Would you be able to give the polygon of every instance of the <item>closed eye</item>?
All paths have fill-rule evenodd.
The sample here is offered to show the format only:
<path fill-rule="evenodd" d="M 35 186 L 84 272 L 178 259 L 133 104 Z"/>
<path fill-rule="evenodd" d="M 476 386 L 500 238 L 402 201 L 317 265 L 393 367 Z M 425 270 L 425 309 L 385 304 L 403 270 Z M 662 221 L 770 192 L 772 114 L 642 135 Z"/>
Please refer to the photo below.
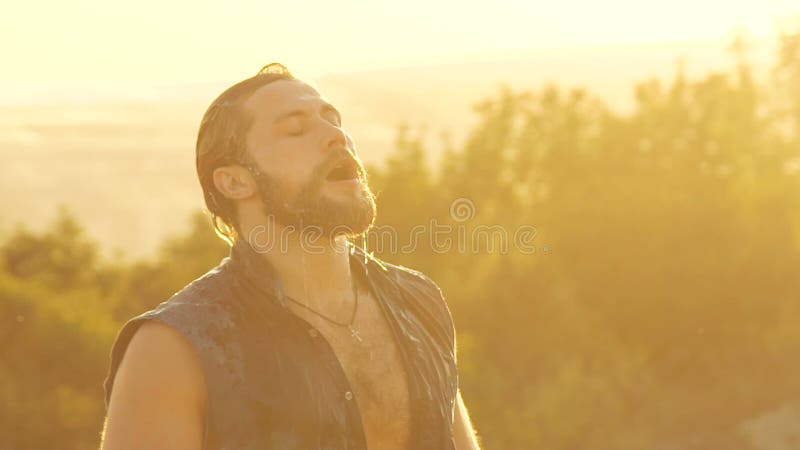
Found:
<path fill-rule="evenodd" d="M 306 132 L 306 123 L 309 119 L 308 113 L 303 110 L 296 110 L 285 114 L 278 119 L 276 123 L 293 119 L 284 130 L 286 135 L 293 136 L 299 136 Z M 326 102 L 321 109 L 321 116 L 327 121 L 338 127 L 342 127 L 342 117 L 338 110 L 330 104 Z"/>
<path fill-rule="evenodd" d="M 300 115 L 296 115 L 285 127 L 285 134 L 292 136 L 297 136 L 303 134 L 306 130 L 306 119 Z"/>
<path fill-rule="evenodd" d="M 288 128 L 287 133 L 288 135 L 295 136 L 303 134 L 306 130 L 306 129 L 305 125 L 301 123 L 296 126 L 295 126 Z"/>

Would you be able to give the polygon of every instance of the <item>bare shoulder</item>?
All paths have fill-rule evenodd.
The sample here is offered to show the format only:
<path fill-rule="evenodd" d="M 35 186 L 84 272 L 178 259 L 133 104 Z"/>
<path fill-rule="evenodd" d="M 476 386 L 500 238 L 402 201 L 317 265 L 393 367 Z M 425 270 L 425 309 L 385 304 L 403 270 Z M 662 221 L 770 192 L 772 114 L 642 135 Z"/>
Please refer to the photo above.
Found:
<path fill-rule="evenodd" d="M 113 384 L 103 437 L 103 450 L 116 450 L 132 448 L 180 448 L 184 449 L 201 448 L 204 422 L 204 413 L 206 389 L 202 366 L 200 359 L 191 343 L 175 329 L 157 320 L 146 320 L 135 331 L 122 358 Z"/>
<path fill-rule="evenodd" d="M 202 366 L 196 351 L 190 342 L 177 330 L 157 320 L 147 320 L 141 324 L 131 339 L 124 357 L 120 365 L 117 382 L 133 382 L 143 388 L 146 382 L 152 394 L 155 390 L 163 391 L 169 395 L 190 395 L 200 401 L 205 391 Z M 170 384 L 176 384 L 176 386 L 166 386 Z M 135 375 L 135 377 L 125 375 Z"/>

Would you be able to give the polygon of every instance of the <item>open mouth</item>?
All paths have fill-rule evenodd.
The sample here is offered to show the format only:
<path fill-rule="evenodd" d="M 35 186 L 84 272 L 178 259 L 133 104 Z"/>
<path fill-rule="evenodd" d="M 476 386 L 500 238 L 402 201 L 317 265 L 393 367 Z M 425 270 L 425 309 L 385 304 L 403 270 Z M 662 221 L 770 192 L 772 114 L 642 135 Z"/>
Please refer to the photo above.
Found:
<path fill-rule="evenodd" d="M 326 181 L 342 181 L 351 180 L 359 178 L 359 168 L 355 160 L 349 158 L 341 161 L 335 166 L 330 171 L 326 177 Z"/>

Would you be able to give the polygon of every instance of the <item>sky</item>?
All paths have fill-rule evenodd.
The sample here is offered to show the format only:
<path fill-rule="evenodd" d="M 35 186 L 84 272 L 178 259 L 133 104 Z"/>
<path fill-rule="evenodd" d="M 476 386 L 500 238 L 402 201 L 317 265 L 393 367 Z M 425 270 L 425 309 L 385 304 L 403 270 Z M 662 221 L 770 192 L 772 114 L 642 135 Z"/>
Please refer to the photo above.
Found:
<path fill-rule="evenodd" d="M 256 72 L 264 63 L 280 61 L 301 78 L 327 74 L 508 57 L 541 50 L 570 47 L 631 45 L 658 42 L 725 40 L 739 30 L 754 38 L 774 36 L 779 26 L 798 17 L 800 5 L 796 0 L 733 1 L 729 0 L 676 0 L 656 2 L 637 0 L 488 1 L 408 0 L 403 2 L 349 1 L 184 1 L 144 0 L 122 2 L 105 0 L 47 1 L 30 0 L 5 7 L 0 20 L 0 44 L 3 56 L 0 90 L 37 82 L 56 84 L 118 82 L 194 82 L 238 80 Z"/>
<path fill-rule="evenodd" d="M 381 161 L 393 147 L 398 121 L 452 130 L 457 142 L 470 129 L 471 103 L 490 94 L 489 83 L 501 79 L 526 88 L 553 81 L 560 86 L 584 86 L 614 105 L 630 98 L 632 84 L 652 76 L 671 76 L 678 58 L 687 57 L 690 76 L 729 66 L 723 50 L 738 32 L 753 40 L 774 39 L 781 25 L 793 32 L 800 23 L 799 0 L 674 0 L 649 3 L 643 0 L 473 1 L 406 0 L 397 2 L 337 0 L 303 2 L 278 0 L 212 2 L 201 0 L 143 0 L 120 2 L 112 0 L 26 1 L 3 7 L 0 22 L 0 151 L 13 156 L 0 173 L 0 191 L 25 193 L 5 196 L 3 210 L 20 214 L 0 216 L 0 228 L 17 221 L 45 224 L 53 214 L 53 203 L 64 202 L 83 219 L 91 235 L 111 244 L 130 243 L 129 251 L 154 249 L 165 233 L 179 232 L 186 223 L 175 219 L 167 229 L 160 217 L 182 217 L 202 202 L 192 167 L 197 124 L 209 102 L 224 88 L 257 72 L 265 63 L 282 62 L 301 80 L 319 83 L 344 114 L 365 160 Z"/>

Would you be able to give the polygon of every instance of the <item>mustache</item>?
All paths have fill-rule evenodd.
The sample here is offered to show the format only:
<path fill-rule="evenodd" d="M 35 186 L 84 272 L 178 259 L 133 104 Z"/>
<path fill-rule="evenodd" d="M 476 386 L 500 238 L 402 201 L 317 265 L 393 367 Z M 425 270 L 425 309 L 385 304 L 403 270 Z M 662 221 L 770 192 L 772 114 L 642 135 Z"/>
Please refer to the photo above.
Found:
<path fill-rule="evenodd" d="M 363 177 L 365 173 L 365 170 L 361 161 L 353 152 L 345 148 L 339 148 L 339 149 L 332 151 L 328 158 L 315 169 L 313 179 L 318 180 L 323 179 L 335 167 L 341 163 L 351 162 L 356 166 L 359 177 Z"/>

